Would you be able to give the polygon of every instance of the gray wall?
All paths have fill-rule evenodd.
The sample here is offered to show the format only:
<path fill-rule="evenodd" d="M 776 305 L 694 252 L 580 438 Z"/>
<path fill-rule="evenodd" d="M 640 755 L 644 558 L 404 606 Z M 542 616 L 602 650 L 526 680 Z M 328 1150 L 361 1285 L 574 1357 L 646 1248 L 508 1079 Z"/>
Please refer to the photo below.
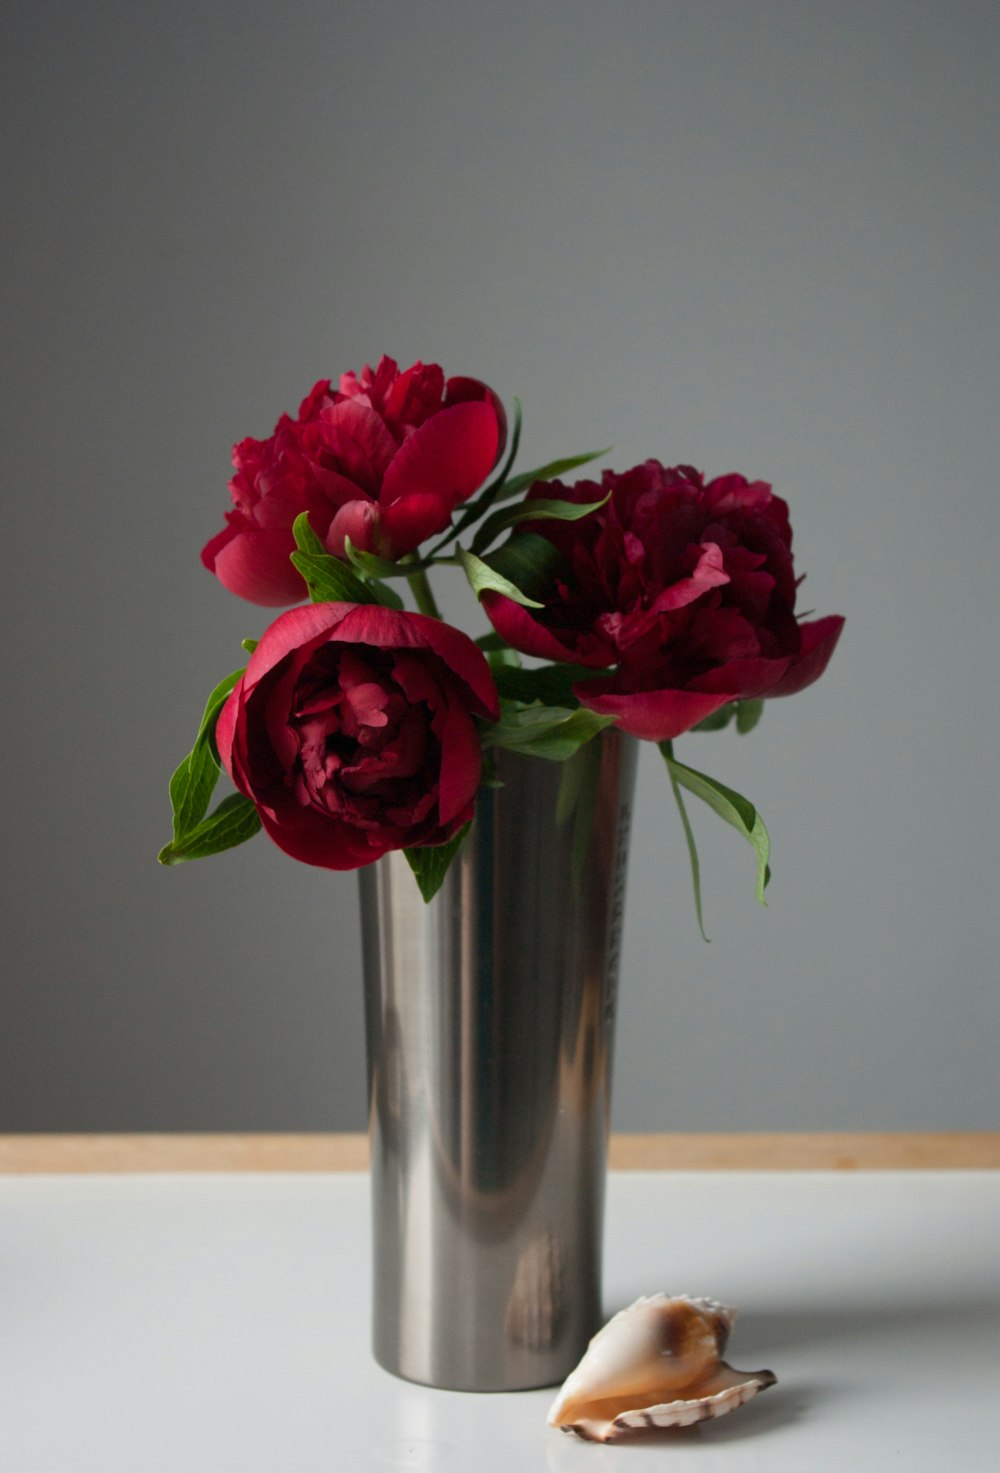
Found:
<path fill-rule="evenodd" d="M 612 441 L 618 468 L 649 455 L 770 479 L 791 502 L 808 608 L 848 614 L 847 633 L 824 681 L 800 697 L 771 705 L 757 734 L 681 738 L 678 753 L 753 797 L 770 825 L 776 853 L 769 911 L 754 905 L 750 852 L 711 816 L 698 814 L 710 946 L 697 937 L 681 835 L 654 749 L 644 752 L 626 928 L 615 1116 L 619 1129 L 1000 1127 L 997 1081 L 997 446 L 987 426 L 997 387 L 996 205 L 998 9 L 990 3 L 675 0 L 665 3 L 41 3 L 8 4 L 3 22 L 5 138 L 5 556 L 4 965 L 0 1130 L 358 1128 L 365 1118 L 355 881 L 293 865 L 263 839 L 220 859 L 163 872 L 153 858 L 168 829 L 165 778 L 189 742 L 200 701 L 266 618 L 223 593 L 198 562 L 200 544 L 221 525 L 231 442 L 266 432 L 314 381 L 386 352 L 483 377 L 527 406 L 522 464 Z"/>

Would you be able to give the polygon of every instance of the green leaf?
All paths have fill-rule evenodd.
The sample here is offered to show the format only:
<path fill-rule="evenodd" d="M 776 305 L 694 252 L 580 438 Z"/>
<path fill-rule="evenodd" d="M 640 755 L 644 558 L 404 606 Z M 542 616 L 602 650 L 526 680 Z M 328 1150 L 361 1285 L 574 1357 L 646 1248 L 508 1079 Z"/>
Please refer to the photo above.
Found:
<path fill-rule="evenodd" d="M 312 602 L 349 602 L 359 604 L 370 604 L 380 602 L 374 589 L 355 574 L 348 565 L 326 553 L 310 553 L 296 552 L 291 555 L 291 560 L 306 582 Z"/>
<path fill-rule="evenodd" d="M 438 846 L 423 846 L 404 849 L 404 854 L 414 874 L 423 899 L 428 904 L 440 888 L 450 866 L 466 837 L 471 826 L 468 822 L 448 842 Z"/>
<path fill-rule="evenodd" d="M 755 728 L 761 717 L 764 707 L 764 699 L 754 699 L 737 702 L 736 719 L 737 732 L 741 735 L 747 734 Z"/>
<path fill-rule="evenodd" d="M 345 557 L 366 577 L 374 579 L 409 577 L 415 572 L 424 570 L 437 565 L 436 560 L 430 557 L 422 560 L 415 559 L 408 561 L 392 561 L 354 547 L 349 537 L 345 537 Z"/>
<path fill-rule="evenodd" d="M 245 671 L 239 669 L 218 683 L 209 696 L 192 749 L 172 775 L 168 786 L 173 818 L 174 842 L 195 827 L 206 813 L 219 773 L 219 760 L 215 740 L 215 729 L 219 715 L 230 693 Z"/>
<path fill-rule="evenodd" d="M 691 729 L 698 732 L 710 732 L 726 728 L 735 720 L 737 731 L 741 734 L 746 734 L 753 730 L 759 721 L 763 710 L 763 699 L 732 700 Z"/>
<path fill-rule="evenodd" d="M 161 864 L 170 865 L 208 856 L 235 846 L 253 837 L 261 828 L 261 822 L 253 803 L 241 794 L 232 794 L 221 802 L 209 817 L 204 819 L 191 830 L 162 849 L 157 857 Z"/>
<path fill-rule="evenodd" d="M 583 503 L 540 498 L 525 502 L 518 506 L 499 509 L 490 515 L 479 527 L 471 544 L 473 552 L 478 553 L 490 545 L 500 533 L 508 528 L 524 521 L 548 519 L 572 521 L 579 520 L 606 504 L 611 494 L 610 490 L 605 497 L 593 502 Z"/>
<path fill-rule="evenodd" d="M 243 650 L 252 655 L 258 646 L 259 641 L 255 639 L 249 638 L 244 640 L 241 642 Z"/>
<path fill-rule="evenodd" d="M 672 754 L 672 742 L 666 741 L 660 745 L 667 763 L 667 767 L 673 793 L 681 820 L 688 848 L 696 913 L 699 929 L 703 939 L 706 943 L 710 941 L 704 929 L 700 877 L 700 863 L 694 836 L 680 787 L 671 765 L 674 760 Z"/>
<path fill-rule="evenodd" d="M 459 547 L 457 554 L 470 585 L 478 598 L 487 590 L 500 592 L 517 603 L 527 607 L 541 608 L 543 605 L 529 598 L 512 582 L 493 569 L 487 562 Z"/>
<path fill-rule="evenodd" d="M 359 578 L 345 561 L 328 553 L 309 522 L 307 513 L 300 513 L 293 525 L 293 533 L 299 550 L 291 555 L 292 563 L 305 579 L 312 602 L 349 602 L 361 604 L 377 604 L 399 610 L 403 608 L 403 601 L 396 593 L 377 581 Z M 355 550 L 356 557 L 369 557 L 359 553 Z M 387 565 L 395 570 L 394 563 Z"/>
<path fill-rule="evenodd" d="M 375 593 L 377 602 L 382 606 L 401 612 L 405 607 L 403 598 L 392 588 L 379 580 L 369 579 L 371 589 Z"/>
<path fill-rule="evenodd" d="M 522 662 L 520 654 L 511 648 L 505 646 L 498 649 L 492 649 L 486 652 L 486 658 L 495 679 L 497 675 L 509 671 L 517 671 L 521 669 Z"/>
<path fill-rule="evenodd" d="M 495 631 L 491 631 L 478 637 L 474 641 L 481 650 L 487 653 L 493 651 L 501 651 L 509 648 L 505 639 Z"/>
<path fill-rule="evenodd" d="M 298 550 L 303 553 L 314 554 L 326 554 L 327 550 L 321 540 L 312 527 L 307 512 L 302 512 L 295 519 L 293 523 L 293 534 Z"/>
<path fill-rule="evenodd" d="M 705 718 L 694 726 L 692 730 L 698 732 L 710 732 L 724 729 L 730 725 L 736 713 L 736 702 L 729 702 Z"/>
<path fill-rule="evenodd" d="M 214 687 L 208 698 L 196 737 L 196 743 L 207 738 L 212 741 L 214 751 L 214 731 L 218 716 L 229 695 L 245 672 L 244 666 L 224 678 Z"/>
<path fill-rule="evenodd" d="M 208 742 L 198 742 L 177 768 L 170 778 L 169 791 L 172 813 L 173 840 L 177 841 L 197 825 L 207 811 L 219 774 L 219 769 Z"/>
<path fill-rule="evenodd" d="M 538 704 L 528 706 L 501 701 L 501 722 L 490 728 L 483 739 L 486 744 L 556 761 L 565 761 L 606 727 L 614 723 L 614 718 L 598 715 L 582 708 L 570 709 Z"/>
<path fill-rule="evenodd" d="M 766 828 L 755 807 L 749 800 L 717 781 L 677 761 L 672 755 L 668 743 L 661 743 L 660 747 L 671 775 L 678 783 L 703 801 L 747 839 L 754 851 L 757 863 L 756 897 L 761 904 L 766 905 L 764 890 L 770 878 L 769 860 L 770 843 Z"/>
<path fill-rule="evenodd" d="M 550 594 L 554 580 L 565 567 L 565 560 L 555 545 L 537 533 L 522 531 L 497 548 L 485 555 L 484 561 L 497 572 L 510 581 L 526 595 L 534 600 L 544 601 Z"/>
<path fill-rule="evenodd" d="M 553 664 L 527 669 L 512 668 L 503 666 L 493 669 L 499 696 L 529 704 L 539 701 L 549 706 L 562 706 L 572 709 L 581 704 L 571 689 L 578 680 L 596 674 L 593 670 L 580 666 L 568 664 Z"/>
<path fill-rule="evenodd" d="M 523 473 L 505 483 L 500 489 L 495 499 L 499 501 L 506 501 L 520 494 L 537 481 L 550 481 L 558 478 L 567 472 L 594 461 L 609 453 L 612 447 L 608 446 L 596 452 L 591 452 L 555 460 L 534 470 Z"/>

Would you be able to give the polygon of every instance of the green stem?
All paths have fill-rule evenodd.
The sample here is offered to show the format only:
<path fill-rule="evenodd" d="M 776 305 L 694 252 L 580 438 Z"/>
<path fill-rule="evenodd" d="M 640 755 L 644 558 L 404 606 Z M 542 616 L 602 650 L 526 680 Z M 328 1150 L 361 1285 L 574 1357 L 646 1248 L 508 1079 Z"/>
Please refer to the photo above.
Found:
<path fill-rule="evenodd" d="M 688 849 L 698 926 L 704 941 L 709 941 L 704 928 L 702 907 L 700 877 L 700 864 L 694 835 L 687 812 L 682 793 L 671 766 L 674 759 L 673 744 L 670 739 L 659 743 L 661 752 L 665 759 L 674 798 L 681 820 Z"/>
<path fill-rule="evenodd" d="M 424 614 L 440 620 L 441 615 L 425 571 L 421 569 L 407 575 L 407 581 L 414 595 L 418 610 Z"/>

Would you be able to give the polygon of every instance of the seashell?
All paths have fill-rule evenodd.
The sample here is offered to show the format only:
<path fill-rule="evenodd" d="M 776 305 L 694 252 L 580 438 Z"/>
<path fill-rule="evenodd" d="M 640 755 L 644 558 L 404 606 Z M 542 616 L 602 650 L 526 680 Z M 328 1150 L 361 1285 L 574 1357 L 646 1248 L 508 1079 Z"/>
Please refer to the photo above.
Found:
<path fill-rule="evenodd" d="M 657 1295 L 639 1299 L 616 1315 L 593 1337 L 580 1363 L 565 1382 L 550 1411 L 548 1424 L 590 1440 L 610 1443 L 632 1430 L 685 1426 L 728 1413 L 777 1381 L 772 1371 L 740 1372 L 722 1360 L 736 1312 L 710 1299 Z"/>

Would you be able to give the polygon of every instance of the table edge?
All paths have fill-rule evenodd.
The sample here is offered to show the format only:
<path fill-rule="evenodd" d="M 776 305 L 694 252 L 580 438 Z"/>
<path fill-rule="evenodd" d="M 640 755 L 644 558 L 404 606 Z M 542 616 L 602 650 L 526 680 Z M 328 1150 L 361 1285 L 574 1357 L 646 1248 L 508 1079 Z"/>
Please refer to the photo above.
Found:
<path fill-rule="evenodd" d="M 1000 1168 L 1000 1132 L 815 1132 L 807 1133 L 619 1133 L 611 1136 L 609 1162 L 614 1170 L 971 1170 Z M 325 1133 L 222 1133 L 38 1134 L 0 1134 L 0 1173 L 254 1172 L 307 1172 L 364 1171 L 368 1166 L 368 1143 L 364 1134 Z"/>

